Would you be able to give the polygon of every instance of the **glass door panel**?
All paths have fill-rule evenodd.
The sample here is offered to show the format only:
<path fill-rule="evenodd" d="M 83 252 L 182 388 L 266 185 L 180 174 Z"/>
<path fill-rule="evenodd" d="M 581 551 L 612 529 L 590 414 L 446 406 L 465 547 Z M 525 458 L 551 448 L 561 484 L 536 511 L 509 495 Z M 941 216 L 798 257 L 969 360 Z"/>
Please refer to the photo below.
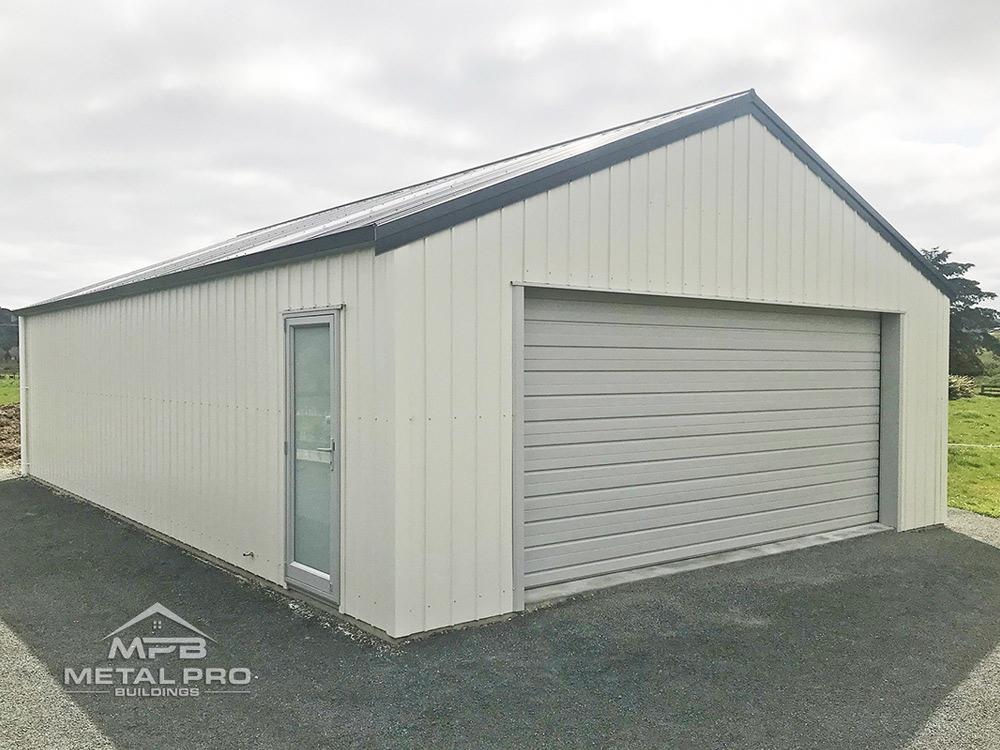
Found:
<path fill-rule="evenodd" d="M 334 334 L 333 315 L 290 319 L 288 323 L 289 435 L 287 458 L 289 466 L 288 558 L 285 573 L 292 582 L 304 585 L 318 593 L 336 595 L 339 548 L 339 484 L 336 448 L 337 421 Z"/>

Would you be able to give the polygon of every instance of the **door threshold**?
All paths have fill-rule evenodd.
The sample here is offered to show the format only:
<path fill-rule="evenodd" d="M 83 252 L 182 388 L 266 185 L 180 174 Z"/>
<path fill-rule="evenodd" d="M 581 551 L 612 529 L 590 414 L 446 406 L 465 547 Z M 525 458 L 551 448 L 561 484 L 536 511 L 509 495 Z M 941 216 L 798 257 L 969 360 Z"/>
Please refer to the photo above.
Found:
<path fill-rule="evenodd" d="M 734 550 L 607 574 L 526 590 L 524 597 L 526 608 L 596 590 L 733 562 L 752 559 L 892 530 L 894 528 L 877 522 Z"/>
<path fill-rule="evenodd" d="M 288 589 L 296 592 L 318 602 L 322 602 L 325 606 L 339 613 L 339 603 L 330 592 L 323 591 L 304 582 L 286 578 L 285 583 Z"/>

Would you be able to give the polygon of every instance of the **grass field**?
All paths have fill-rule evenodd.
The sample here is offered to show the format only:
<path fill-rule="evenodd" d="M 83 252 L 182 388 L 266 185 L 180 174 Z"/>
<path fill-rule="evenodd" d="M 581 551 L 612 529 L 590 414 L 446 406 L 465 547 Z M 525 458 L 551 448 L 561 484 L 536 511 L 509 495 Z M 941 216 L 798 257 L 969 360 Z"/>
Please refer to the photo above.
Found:
<path fill-rule="evenodd" d="M 0 376 L 0 405 L 4 405 L 19 402 L 20 393 L 19 392 L 19 379 L 15 377 Z"/>
<path fill-rule="evenodd" d="M 948 445 L 948 499 L 949 505 L 1000 518 L 1000 447 L 986 447 L 1000 445 L 1000 398 L 978 396 L 970 399 L 961 399 L 949 403 L 949 442 L 968 445 Z"/>
<path fill-rule="evenodd" d="M 8 473 L 12 469 L 16 468 L 20 455 L 19 395 L 19 380 L 15 377 L 0 375 L 0 474 Z"/>

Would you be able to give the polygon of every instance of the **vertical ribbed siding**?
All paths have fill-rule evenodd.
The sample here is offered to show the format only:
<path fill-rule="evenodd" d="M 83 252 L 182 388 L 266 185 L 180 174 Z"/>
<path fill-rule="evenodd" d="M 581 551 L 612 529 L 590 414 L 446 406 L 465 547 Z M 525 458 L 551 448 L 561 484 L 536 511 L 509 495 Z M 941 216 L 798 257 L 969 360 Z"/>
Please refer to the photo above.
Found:
<path fill-rule="evenodd" d="M 391 257 L 364 250 L 26 318 L 26 338 L 32 350 L 27 379 L 32 397 L 27 422 L 31 474 L 267 579 L 283 583 L 284 505 L 284 383 L 282 311 L 343 304 L 343 525 L 343 611 L 389 630 L 392 626 L 392 548 L 384 541 L 393 521 L 393 474 L 372 468 L 392 465 L 392 299 Z"/>
<path fill-rule="evenodd" d="M 511 450 L 511 282 L 903 313 L 901 480 L 900 529 L 938 523 L 944 519 L 947 334 L 947 301 L 934 286 L 757 121 L 748 116 L 674 143 L 397 250 L 395 353 L 397 517 L 396 562 L 396 635 L 400 635 L 512 610 Z"/>
<path fill-rule="evenodd" d="M 494 214 L 428 241 L 428 256 L 396 255 L 396 466 L 397 496 L 396 575 L 398 635 L 491 616 L 510 609 L 510 535 L 499 531 L 511 525 L 510 506 L 497 502 L 511 482 L 511 466 L 496 459 L 510 450 L 509 398 L 502 395 L 510 390 L 510 327 L 501 322 L 510 316 L 509 291 L 498 281 L 506 271 L 503 264 L 501 216 Z M 451 253 L 453 242 L 469 249 L 463 253 Z M 408 315 L 397 314 L 401 305 Z M 452 278 L 466 282 L 452 285 Z"/>

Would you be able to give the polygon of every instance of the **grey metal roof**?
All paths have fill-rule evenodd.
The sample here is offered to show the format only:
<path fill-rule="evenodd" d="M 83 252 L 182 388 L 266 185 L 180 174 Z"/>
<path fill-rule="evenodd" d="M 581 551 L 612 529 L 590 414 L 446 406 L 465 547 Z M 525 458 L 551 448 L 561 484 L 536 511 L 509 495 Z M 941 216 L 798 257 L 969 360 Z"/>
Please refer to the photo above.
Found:
<path fill-rule="evenodd" d="M 576 178 L 737 117 L 752 113 L 867 219 L 949 296 L 950 286 L 907 241 L 881 217 L 760 100 L 752 89 L 567 141 L 460 172 L 244 233 L 208 247 L 67 293 L 18 311 L 25 315 L 190 282 L 206 277 L 348 248 L 374 244 L 376 252 L 384 252 Z"/>

